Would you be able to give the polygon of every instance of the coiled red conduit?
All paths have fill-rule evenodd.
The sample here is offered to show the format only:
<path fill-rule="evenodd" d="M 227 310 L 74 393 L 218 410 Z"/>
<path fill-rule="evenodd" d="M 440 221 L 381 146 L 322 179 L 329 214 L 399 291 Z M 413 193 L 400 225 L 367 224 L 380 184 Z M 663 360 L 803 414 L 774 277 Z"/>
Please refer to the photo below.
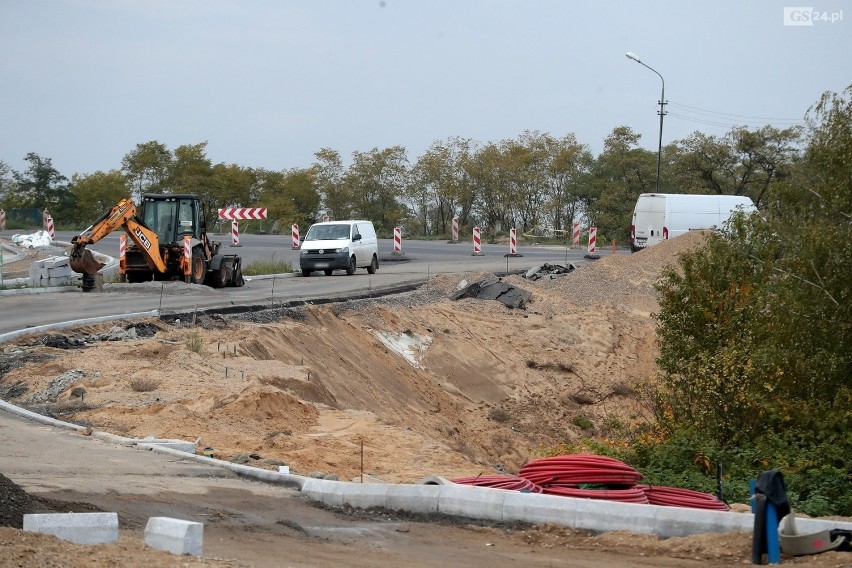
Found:
<path fill-rule="evenodd" d="M 522 490 L 528 490 L 533 493 L 541 493 L 543 489 L 530 481 L 520 477 L 501 475 L 492 475 L 490 476 L 482 476 L 466 477 L 451 479 L 453 483 L 501 489 L 521 491 Z"/>
<path fill-rule="evenodd" d="M 541 487 L 543 493 L 548 494 L 582 498 L 602 499 L 621 502 L 638 503 L 727 511 L 729 506 L 712 495 L 692 490 L 659 486 L 635 485 L 642 478 L 642 474 L 627 464 L 610 457 L 586 454 L 563 455 L 535 460 L 523 466 L 518 475 Z M 603 485 L 605 489 L 581 489 L 580 484 Z"/>

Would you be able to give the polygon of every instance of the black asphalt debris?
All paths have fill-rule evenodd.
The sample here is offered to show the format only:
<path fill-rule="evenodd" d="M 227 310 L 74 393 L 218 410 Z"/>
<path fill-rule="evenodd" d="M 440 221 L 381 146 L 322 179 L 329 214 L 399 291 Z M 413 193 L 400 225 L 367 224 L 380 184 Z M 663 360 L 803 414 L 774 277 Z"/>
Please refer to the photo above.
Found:
<path fill-rule="evenodd" d="M 482 300 L 496 300 L 513 309 L 524 309 L 531 299 L 531 293 L 527 291 L 503 282 L 500 278 L 494 277 L 490 277 L 469 285 L 453 294 L 452 299 L 457 300 L 465 298 L 474 298 Z"/>

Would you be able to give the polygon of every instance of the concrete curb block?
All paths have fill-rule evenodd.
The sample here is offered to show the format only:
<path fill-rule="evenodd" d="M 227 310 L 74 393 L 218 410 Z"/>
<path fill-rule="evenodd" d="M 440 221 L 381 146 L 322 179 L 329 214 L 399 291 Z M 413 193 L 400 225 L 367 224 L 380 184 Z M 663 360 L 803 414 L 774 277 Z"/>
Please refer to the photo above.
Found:
<path fill-rule="evenodd" d="M 201 523 L 166 517 L 149 517 L 144 533 L 145 543 L 154 548 L 178 555 L 202 556 L 203 547 L 203 531 L 204 525 Z"/>
<path fill-rule="evenodd" d="M 149 310 L 151 311 L 120 314 L 75 320 L 26 328 L 22 330 L 0 334 L 0 344 L 22 336 L 51 330 L 116 320 L 139 318 L 155 317 L 159 316 L 159 310 Z"/>
<path fill-rule="evenodd" d="M 58 538 L 78 544 L 110 544 L 118 542 L 118 515 L 114 512 L 104 512 L 100 513 L 63 513 L 41 514 L 23 514 L 23 530 L 29 532 L 50 534 Z"/>
<path fill-rule="evenodd" d="M 12 414 L 35 421 L 62 428 L 78 431 L 84 431 L 85 427 L 62 421 L 36 413 L 14 405 L 3 400 L 0 400 L 0 409 L 4 410 Z"/>

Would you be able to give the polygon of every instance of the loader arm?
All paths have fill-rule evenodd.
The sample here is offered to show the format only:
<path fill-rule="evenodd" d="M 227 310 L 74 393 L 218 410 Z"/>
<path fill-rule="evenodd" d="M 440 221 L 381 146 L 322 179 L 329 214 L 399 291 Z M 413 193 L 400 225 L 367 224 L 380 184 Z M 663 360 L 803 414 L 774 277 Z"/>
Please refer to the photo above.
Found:
<path fill-rule="evenodd" d="M 83 274 L 95 274 L 103 267 L 103 263 L 98 262 L 86 246 L 97 242 L 114 231 L 122 229 L 127 233 L 143 254 L 147 264 L 152 271 L 162 273 L 166 272 L 166 265 L 161 256 L 158 237 L 136 215 L 136 205 L 130 199 L 122 199 L 109 211 L 104 214 L 94 223 L 80 234 L 72 238 L 72 247 L 69 264 L 74 271 Z"/>

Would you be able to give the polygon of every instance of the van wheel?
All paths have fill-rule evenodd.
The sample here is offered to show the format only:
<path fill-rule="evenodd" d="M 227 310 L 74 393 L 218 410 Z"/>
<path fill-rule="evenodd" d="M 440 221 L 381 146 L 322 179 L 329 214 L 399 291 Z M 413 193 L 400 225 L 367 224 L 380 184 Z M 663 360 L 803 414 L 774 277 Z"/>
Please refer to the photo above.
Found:
<path fill-rule="evenodd" d="M 352 275 L 355 273 L 356 269 L 356 259 L 353 255 L 350 259 L 349 265 L 347 266 L 346 271 L 347 275 Z"/>
<path fill-rule="evenodd" d="M 302 269 L 302 276 L 305 277 L 309 277 L 312 271 L 308 269 Z"/>
<path fill-rule="evenodd" d="M 378 261 L 376 255 L 373 255 L 372 261 L 370 265 L 368 266 L 367 270 L 369 274 L 375 274 L 378 268 Z"/>
<path fill-rule="evenodd" d="M 326 269 L 325 268 L 324 273 L 326 276 L 331 276 L 333 273 L 333 269 Z"/>

